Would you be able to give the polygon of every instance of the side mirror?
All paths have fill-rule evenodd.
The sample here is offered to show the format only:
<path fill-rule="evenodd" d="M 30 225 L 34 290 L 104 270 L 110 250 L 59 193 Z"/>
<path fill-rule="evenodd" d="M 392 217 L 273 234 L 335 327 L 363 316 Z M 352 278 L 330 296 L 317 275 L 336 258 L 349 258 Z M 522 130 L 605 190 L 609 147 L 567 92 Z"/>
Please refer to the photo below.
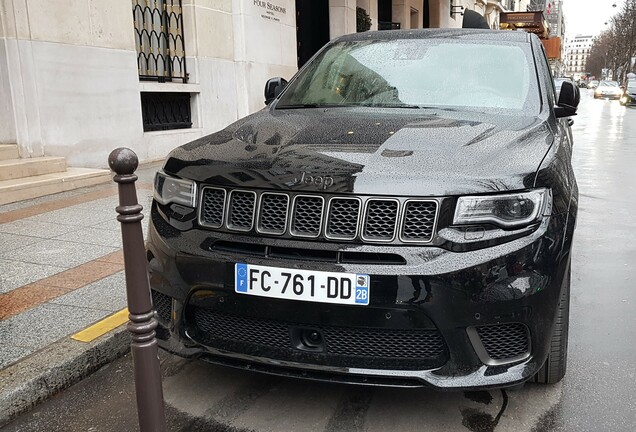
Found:
<path fill-rule="evenodd" d="M 265 99 L 265 104 L 268 105 L 280 94 L 288 82 L 284 78 L 280 77 L 275 77 L 277 78 L 272 78 L 267 81 L 265 87 L 264 93 Z"/>
<path fill-rule="evenodd" d="M 568 117 L 576 115 L 577 108 L 580 101 L 580 90 L 571 82 L 565 80 L 562 84 L 557 104 L 555 108 L 555 114 L 557 118 Z"/>

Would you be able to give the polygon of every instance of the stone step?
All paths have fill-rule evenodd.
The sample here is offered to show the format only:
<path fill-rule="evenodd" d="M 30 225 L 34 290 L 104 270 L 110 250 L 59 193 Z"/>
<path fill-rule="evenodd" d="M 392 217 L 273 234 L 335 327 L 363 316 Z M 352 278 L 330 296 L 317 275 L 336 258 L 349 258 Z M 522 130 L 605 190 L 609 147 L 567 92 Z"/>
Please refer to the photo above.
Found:
<path fill-rule="evenodd" d="M 64 172 L 41 175 L 23 178 L 0 181 L 0 205 L 39 197 L 43 196 L 107 182 L 111 181 L 111 175 L 109 170 L 82 168 L 74 168 L 70 167 Z"/>
<path fill-rule="evenodd" d="M 15 144 L 0 144 L 0 161 L 10 159 L 15 159 L 19 158 L 18 146 Z"/>
<path fill-rule="evenodd" d="M 64 157 L 35 157 L 37 158 L 12 159 L 0 160 L 0 181 L 14 179 L 29 177 L 62 172 L 66 171 L 66 163 Z"/>

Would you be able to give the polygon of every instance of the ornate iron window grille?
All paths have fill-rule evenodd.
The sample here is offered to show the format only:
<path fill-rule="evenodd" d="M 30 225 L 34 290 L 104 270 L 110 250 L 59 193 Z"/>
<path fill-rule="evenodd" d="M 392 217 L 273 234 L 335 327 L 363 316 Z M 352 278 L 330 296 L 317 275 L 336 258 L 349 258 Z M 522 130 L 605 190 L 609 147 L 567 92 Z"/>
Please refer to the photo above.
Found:
<path fill-rule="evenodd" d="M 134 24 L 135 28 L 138 69 L 140 80 L 153 80 L 161 82 L 179 80 L 186 84 L 188 77 L 186 69 L 182 8 L 181 0 L 132 0 Z"/>
<path fill-rule="evenodd" d="M 141 92 L 141 98 L 143 127 L 145 132 L 163 130 L 181 129 L 192 128 L 191 116 L 190 93 L 172 92 Z"/>

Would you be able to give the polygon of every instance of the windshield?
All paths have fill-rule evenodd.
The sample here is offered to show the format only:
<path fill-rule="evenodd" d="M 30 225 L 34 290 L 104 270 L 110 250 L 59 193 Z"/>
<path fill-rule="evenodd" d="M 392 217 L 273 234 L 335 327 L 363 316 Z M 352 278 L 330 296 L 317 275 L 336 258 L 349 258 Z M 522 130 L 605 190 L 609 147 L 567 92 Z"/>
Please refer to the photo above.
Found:
<path fill-rule="evenodd" d="M 614 81 L 601 81 L 599 85 L 600 86 L 613 87 L 617 87 L 619 86 L 618 82 Z"/>
<path fill-rule="evenodd" d="M 628 81 L 627 85 L 627 89 L 631 91 L 636 91 L 636 81 Z"/>
<path fill-rule="evenodd" d="M 311 106 L 374 106 L 404 108 L 430 107 L 462 110 L 495 111 L 505 114 L 528 113 L 537 114 L 540 104 L 531 54 L 529 44 L 499 43 L 492 41 L 469 42 L 460 40 L 441 39 L 400 39 L 394 40 L 339 42 L 327 48 L 293 80 L 283 93 L 277 105 L 277 109 Z"/>

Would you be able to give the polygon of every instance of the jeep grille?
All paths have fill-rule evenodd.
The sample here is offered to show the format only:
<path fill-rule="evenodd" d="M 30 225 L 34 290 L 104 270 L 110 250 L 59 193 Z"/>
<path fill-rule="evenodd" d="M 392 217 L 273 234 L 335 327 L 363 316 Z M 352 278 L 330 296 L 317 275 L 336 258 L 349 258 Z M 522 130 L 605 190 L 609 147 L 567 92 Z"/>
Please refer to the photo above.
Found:
<path fill-rule="evenodd" d="M 353 197 L 298 193 L 262 192 L 207 186 L 202 188 L 198 222 L 202 227 L 228 232 L 241 232 L 252 235 L 280 236 L 290 238 L 308 238 L 333 241 L 347 241 L 363 243 L 428 243 L 433 238 L 438 210 L 438 201 L 430 199 L 405 199 L 365 196 Z"/>

